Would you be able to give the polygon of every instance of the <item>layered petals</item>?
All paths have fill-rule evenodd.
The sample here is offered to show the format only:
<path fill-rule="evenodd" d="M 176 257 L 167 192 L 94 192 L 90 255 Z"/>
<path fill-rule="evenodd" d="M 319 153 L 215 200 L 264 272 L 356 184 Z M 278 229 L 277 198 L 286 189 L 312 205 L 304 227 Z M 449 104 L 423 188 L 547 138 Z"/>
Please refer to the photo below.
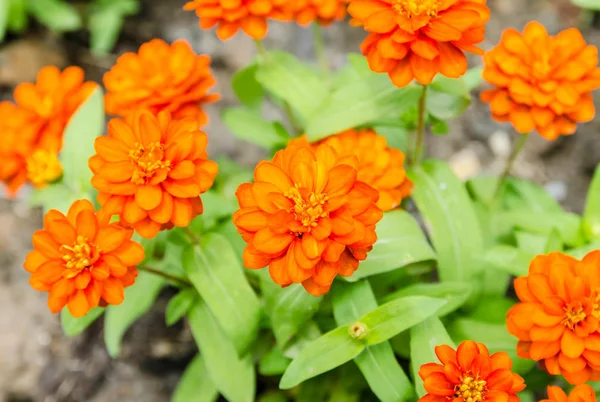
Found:
<path fill-rule="evenodd" d="M 548 386 L 548 398 L 539 402 L 596 402 L 597 400 L 594 390 L 590 385 L 585 384 L 581 384 L 572 389 L 568 396 L 562 389 L 557 386 Z"/>
<path fill-rule="evenodd" d="M 294 1 L 289 1 L 288 9 L 293 19 L 300 25 L 304 26 L 314 22 L 316 22 L 324 26 L 330 25 L 333 21 L 339 21 L 344 19 L 346 15 L 346 10 L 349 0 L 298 0 Z"/>

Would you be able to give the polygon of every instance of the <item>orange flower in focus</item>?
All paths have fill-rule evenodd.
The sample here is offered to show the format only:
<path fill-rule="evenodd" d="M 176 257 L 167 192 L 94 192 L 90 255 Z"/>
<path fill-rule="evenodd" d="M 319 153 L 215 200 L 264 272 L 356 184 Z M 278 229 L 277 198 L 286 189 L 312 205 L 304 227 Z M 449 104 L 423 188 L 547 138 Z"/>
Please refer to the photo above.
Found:
<path fill-rule="evenodd" d="M 483 55 L 483 51 L 475 45 L 484 41 L 485 25 L 490 16 L 490 11 L 485 4 L 487 0 L 350 0 L 348 11 L 353 17 L 351 24 L 361 26 L 370 33 L 361 46 L 362 52 L 367 58 L 371 70 L 381 73 L 388 73 L 393 83 L 399 87 L 407 86 L 414 78 L 422 84 L 430 84 L 437 73 L 454 78 L 462 76 L 467 71 L 467 60 L 463 52 L 468 52 Z"/>
<path fill-rule="evenodd" d="M 107 113 L 116 116 L 124 116 L 138 109 L 148 109 L 154 114 L 164 110 L 170 111 L 175 119 L 193 117 L 197 119 L 199 125 L 207 124 L 207 116 L 202 108 L 203 104 L 214 102 L 221 97 L 217 94 L 208 94 L 209 89 L 215 85 L 216 81 L 210 69 L 211 58 L 206 55 L 196 55 L 187 42 L 178 41 L 170 45 L 158 38 L 141 45 L 138 53 L 127 53 L 120 56 L 113 68 L 104 75 L 104 83 L 107 89 L 105 100 Z"/>
<path fill-rule="evenodd" d="M 107 216 L 101 213 L 96 214 L 91 203 L 85 199 L 74 203 L 70 208 L 66 216 L 55 210 L 50 210 L 44 217 L 44 229 L 35 232 L 32 240 L 34 248 L 27 256 L 24 267 L 31 274 L 30 283 L 34 289 L 49 293 L 48 305 L 53 314 L 61 311 L 66 305 L 73 316 L 82 317 L 95 307 L 108 304 L 118 305 L 124 300 L 124 288 L 133 285 L 137 276 L 136 265 L 144 260 L 144 250 L 138 243 L 131 241 L 132 231 L 110 223 Z"/>
<path fill-rule="evenodd" d="M 388 211 L 397 207 L 403 199 L 409 196 L 412 191 L 412 183 L 406 174 L 404 167 L 405 156 L 402 151 L 387 147 L 387 141 L 385 137 L 378 135 L 372 130 L 349 130 L 342 133 L 328 137 L 320 143 L 329 144 L 341 156 L 355 155 L 358 159 L 358 180 L 367 184 L 378 190 L 380 194 L 377 206 L 384 211 Z"/>
<path fill-rule="evenodd" d="M 595 251 L 585 256 L 581 261 L 560 253 L 538 256 L 531 261 L 528 275 L 516 279 L 513 285 L 521 302 L 511 308 L 507 315 L 507 323 L 508 331 L 519 339 L 517 349 L 519 356 L 541 362 L 543 367 L 552 375 L 562 375 L 572 384 L 582 384 L 590 379 L 595 380 L 600 379 L 600 321 L 600 251 Z"/>
<path fill-rule="evenodd" d="M 241 29 L 250 37 L 258 40 L 264 38 L 267 33 L 267 19 L 290 20 L 291 16 L 286 10 L 289 0 L 190 0 L 184 7 L 185 10 L 194 10 L 200 19 L 199 24 L 202 29 L 210 29 L 217 25 L 217 36 L 222 40 L 226 40 L 232 37 Z"/>
<path fill-rule="evenodd" d="M 200 195 L 208 190 L 212 185 L 218 170 L 217 164 L 207 159 L 206 147 L 208 139 L 205 133 L 197 129 L 196 119 L 171 120 L 169 112 L 160 112 L 157 117 L 146 111 L 141 111 L 132 114 L 125 119 L 114 119 L 109 122 L 108 136 L 97 138 L 95 142 L 96 155 L 90 158 L 89 165 L 93 173 L 92 184 L 100 192 L 98 200 L 107 214 L 113 215 L 118 214 L 123 224 L 133 227 L 142 237 L 152 238 L 163 228 L 188 226 L 192 219 L 203 211 Z"/>
<path fill-rule="evenodd" d="M 295 1 L 289 2 L 290 9 L 293 14 L 293 18 L 299 25 L 307 25 L 315 21 L 322 25 L 326 26 L 335 21 L 343 20 L 346 15 L 346 8 L 349 0 L 297 0 Z"/>
<path fill-rule="evenodd" d="M 482 93 L 481 99 L 490 104 L 494 120 L 505 122 L 511 122 L 518 132 L 525 133 L 536 131 L 543 137 L 550 140 L 555 139 L 561 135 L 570 135 L 575 132 L 577 123 L 592 121 L 596 113 L 591 92 L 600 87 L 600 68 L 598 68 L 598 50 L 595 46 L 587 45 L 580 32 L 574 28 L 566 30 L 553 37 L 549 36 L 545 28 L 537 22 L 531 22 L 526 27 L 523 34 L 513 29 L 506 29 L 498 46 L 485 55 L 483 77 L 497 88 Z"/>
<path fill-rule="evenodd" d="M 548 386 L 548 398 L 539 402 L 596 402 L 597 400 L 594 390 L 592 387 L 586 384 L 582 384 L 575 387 L 570 393 L 568 397 L 564 391 L 560 387 L 554 386 Z"/>
<path fill-rule="evenodd" d="M 512 362 L 509 356 L 504 352 L 498 352 L 491 355 L 485 345 L 468 340 L 460 344 L 456 351 L 448 345 L 436 346 L 435 352 L 441 364 L 435 363 L 430 363 L 422 365 L 418 373 L 422 380 L 427 394 L 420 398 L 418 402 L 446 402 L 450 400 L 454 402 L 519 402 L 519 398 L 516 394 L 526 388 L 523 378 L 512 372 Z"/>
<path fill-rule="evenodd" d="M 341 156 L 329 145 L 323 144 L 315 148 L 296 142 L 275 154 L 272 162 L 264 161 L 257 166 L 254 177 L 256 182 L 242 184 L 236 193 L 241 208 L 233 215 L 233 221 L 247 243 L 243 256 L 244 264 L 247 268 L 256 269 L 269 266 L 269 272 L 274 282 L 284 287 L 294 283 L 302 283 L 308 292 L 316 296 L 327 293 L 336 275 L 349 276 L 358 268 L 359 261 L 364 260 L 376 240 L 375 225 L 382 217 L 382 212 L 376 205 L 379 193 L 368 185 L 358 180 L 358 161 L 356 156 Z"/>

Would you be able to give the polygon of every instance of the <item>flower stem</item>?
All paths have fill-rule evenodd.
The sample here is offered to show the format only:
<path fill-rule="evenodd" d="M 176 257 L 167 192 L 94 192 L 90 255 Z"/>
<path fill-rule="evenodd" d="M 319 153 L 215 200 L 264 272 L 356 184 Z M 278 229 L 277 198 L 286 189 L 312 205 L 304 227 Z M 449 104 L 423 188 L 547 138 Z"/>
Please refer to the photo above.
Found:
<path fill-rule="evenodd" d="M 413 166 L 419 165 L 424 149 L 424 140 L 425 122 L 426 108 L 427 86 L 423 84 L 422 92 L 419 100 L 418 107 L 418 114 L 417 129 L 415 145 L 414 151 L 411 162 Z"/>
<path fill-rule="evenodd" d="M 508 178 L 512 170 L 514 164 L 518 156 L 523 149 L 529 136 L 529 133 L 520 135 L 507 162 L 504 170 L 498 182 L 494 195 L 493 200 L 495 201 L 499 196 L 507 178 Z"/>
<path fill-rule="evenodd" d="M 200 239 L 189 227 L 185 227 L 183 230 L 189 238 L 193 245 L 197 245 L 200 243 Z"/>
<path fill-rule="evenodd" d="M 162 277 L 167 280 L 171 281 L 176 282 L 186 287 L 190 287 L 194 285 L 187 279 L 172 275 L 156 269 L 150 267 L 144 266 L 137 266 L 138 270 Z"/>
<path fill-rule="evenodd" d="M 314 45 L 316 54 L 321 68 L 326 77 L 330 77 L 330 67 L 327 59 L 325 43 L 322 30 L 319 24 L 315 21 L 312 25 Z"/>
<path fill-rule="evenodd" d="M 255 44 L 258 52 L 260 56 L 264 58 L 268 54 L 264 45 L 262 41 L 258 39 L 255 39 Z"/>

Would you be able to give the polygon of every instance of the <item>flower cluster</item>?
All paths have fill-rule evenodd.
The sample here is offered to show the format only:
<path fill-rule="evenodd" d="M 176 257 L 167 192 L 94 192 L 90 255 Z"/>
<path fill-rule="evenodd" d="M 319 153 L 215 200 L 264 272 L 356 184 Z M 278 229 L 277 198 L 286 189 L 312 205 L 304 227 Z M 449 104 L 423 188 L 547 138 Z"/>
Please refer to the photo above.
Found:
<path fill-rule="evenodd" d="M 577 386 L 572 390 L 568 396 L 562 389 L 556 386 L 548 386 L 548 398 L 539 402 L 598 402 L 593 388 L 587 384 L 583 384 Z"/>
<path fill-rule="evenodd" d="M 350 0 L 298 0 L 294 1 L 290 1 L 288 6 L 291 10 L 293 19 L 300 25 L 306 25 L 316 21 L 317 22 L 322 25 L 328 25 L 335 21 L 342 20 L 345 18 L 347 4 Z"/>
<path fill-rule="evenodd" d="M 517 349 L 519 356 L 541 362 L 543 367 L 552 375 L 563 375 L 571 384 L 581 384 L 591 379 L 596 381 L 600 377 L 600 250 L 587 254 L 581 261 L 560 253 L 537 256 L 531 263 L 528 276 L 516 278 L 514 285 L 520 302 L 510 310 L 507 316 L 508 331 L 519 339 Z"/>
<path fill-rule="evenodd" d="M 536 22 L 532 22 L 526 26 L 523 35 L 513 29 L 506 29 L 498 46 L 485 54 L 484 78 L 497 88 L 482 93 L 482 100 L 489 102 L 495 119 L 502 122 L 510 122 L 519 133 L 527 133 L 536 131 L 544 138 L 551 140 L 561 135 L 570 135 L 576 131 L 577 123 L 588 122 L 595 117 L 595 108 L 591 92 L 600 87 L 600 68 L 598 68 L 598 50 L 595 46 L 587 45 L 580 32 L 574 28 L 563 31 L 554 37 L 550 36 L 542 25 Z"/>

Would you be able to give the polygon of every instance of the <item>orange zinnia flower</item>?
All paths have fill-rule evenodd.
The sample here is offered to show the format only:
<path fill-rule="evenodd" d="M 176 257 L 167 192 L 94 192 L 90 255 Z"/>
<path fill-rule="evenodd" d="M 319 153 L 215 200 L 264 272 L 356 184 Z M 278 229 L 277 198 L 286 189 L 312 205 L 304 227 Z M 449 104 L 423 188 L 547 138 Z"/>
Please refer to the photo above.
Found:
<path fill-rule="evenodd" d="M 96 154 L 89 161 L 89 165 L 94 174 L 92 184 L 100 193 L 98 199 L 106 213 L 111 215 L 118 214 L 124 224 L 131 226 L 143 237 L 152 238 L 163 228 L 174 226 L 187 227 L 195 215 L 202 213 L 203 207 L 199 196 L 211 187 L 218 170 L 217 164 L 207 159 L 206 147 L 208 139 L 205 133 L 199 130 L 195 119 L 171 120 L 169 112 L 160 112 L 156 117 L 145 110 L 131 114 L 126 120 L 114 119 L 109 122 L 108 136 L 97 138 L 95 144 Z"/>
<path fill-rule="evenodd" d="M 370 33 L 361 46 L 362 52 L 367 58 L 370 67 L 374 72 L 388 73 L 393 83 L 399 87 L 407 86 L 415 77 L 421 84 L 429 84 L 438 73 L 454 78 L 462 76 L 467 71 L 467 61 L 463 51 L 482 55 L 483 51 L 474 45 L 484 41 L 485 25 L 490 16 L 490 11 L 485 4 L 487 0 L 350 0 L 348 11 L 354 17 L 351 24 L 362 26 Z"/>
<path fill-rule="evenodd" d="M 41 188 L 59 179 L 62 175 L 63 171 L 60 162 L 56 153 L 43 149 L 37 149 L 26 159 L 27 169 L 27 178 L 36 188 Z"/>
<path fill-rule="evenodd" d="M 595 402 L 597 401 L 595 393 L 593 388 L 587 384 L 583 384 L 575 387 L 570 393 L 568 397 L 564 391 L 560 387 L 554 386 L 548 386 L 548 398 L 539 402 Z"/>
<path fill-rule="evenodd" d="M 124 288 L 133 285 L 137 276 L 136 265 L 144 260 L 144 250 L 141 245 L 131 240 L 133 232 L 118 225 L 109 223 L 108 216 L 101 213 L 96 214 L 91 203 L 85 199 L 75 202 L 70 208 L 66 216 L 55 210 L 50 210 L 44 217 L 44 229 L 35 232 L 32 239 L 34 250 L 29 253 L 23 267 L 32 274 L 29 282 L 33 288 L 40 291 L 49 292 L 48 305 L 53 314 L 59 312 L 66 305 L 73 316 L 82 317 L 91 309 L 100 305 L 119 304 L 124 300 Z"/>
<path fill-rule="evenodd" d="M 503 122 L 511 122 L 519 133 L 528 133 L 535 130 L 545 139 L 555 139 L 561 135 L 570 135 L 575 132 L 577 123 L 590 121 L 594 118 L 595 110 L 591 92 L 600 87 L 600 68 L 598 68 L 598 51 L 595 46 L 587 45 L 580 32 L 574 28 L 566 30 L 553 37 L 549 36 L 544 27 L 536 22 L 531 22 L 526 27 L 523 34 L 513 29 L 505 30 L 499 45 L 485 55 L 483 77 L 497 88 L 482 93 L 481 100 L 490 103 L 494 119 Z"/>
<path fill-rule="evenodd" d="M 346 156 L 355 155 L 358 159 L 358 180 L 367 184 L 378 190 L 380 194 L 377 206 L 384 211 L 388 211 L 397 207 L 403 199 L 409 196 L 412 191 L 412 183 L 406 174 L 404 167 L 405 156 L 402 151 L 387 147 L 387 139 L 368 129 L 359 131 L 350 130 L 327 138 L 321 142 L 329 145 L 335 149 L 340 156 Z"/>
<path fill-rule="evenodd" d="M 138 109 L 148 109 L 154 114 L 164 110 L 171 111 L 173 118 L 195 117 L 199 124 L 204 125 L 207 121 L 207 116 L 202 108 L 203 104 L 214 102 L 221 97 L 217 94 L 208 94 L 209 89 L 215 85 L 216 81 L 210 69 L 211 58 L 206 55 L 196 55 L 187 42 L 177 41 L 171 45 L 159 39 L 154 39 L 141 46 L 138 53 L 127 53 L 120 56 L 113 68 L 104 75 L 104 83 L 107 89 L 105 100 L 107 113 L 116 116 L 124 116 Z"/>
<path fill-rule="evenodd" d="M 424 387 L 428 393 L 418 400 L 421 402 L 446 402 L 450 400 L 454 402 L 518 402 L 519 398 L 516 394 L 525 388 L 524 379 L 517 374 L 512 372 L 512 362 L 509 356 L 504 352 L 498 352 L 491 355 L 485 345 L 468 340 L 460 344 L 456 351 L 448 345 L 436 346 L 435 352 L 441 364 L 435 363 L 430 363 L 422 365 L 418 373 L 423 381 Z"/>
<path fill-rule="evenodd" d="M 289 20 L 291 16 L 285 9 L 289 0 L 190 0 L 184 7 L 185 10 L 194 10 L 200 19 L 199 24 L 202 29 L 210 29 L 217 25 L 217 36 L 222 40 L 226 40 L 232 37 L 241 29 L 249 36 L 255 39 L 261 39 L 267 35 L 267 19 Z"/>
<path fill-rule="evenodd" d="M 315 21 L 322 25 L 328 25 L 337 20 L 343 20 L 346 15 L 346 8 L 349 0 L 297 0 L 288 3 L 293 16 L 293 18 L 299 25 L 307 25 Z"/>
<path fill-rule="evenodd" d="M 562 374 L 571 384 L 581 384 L 591 379 L 600 379 L 600 298 L 600 250 L 589 254 L 581 261 L 560 253 L 538 256 L 531 261 L 528 275 L 516 279 L 514 285 L 517 295 L 521 302 L 511 308 L 507 316 L 508 331 L 519 339 L 517 349 L 519 356 L 541 362 L 543 367 L 552 375 Z"/>
<path fill-rule="evenodd" d="M 268 266 L 272 279 L 281 286 L 287 286 L 293 283 L 302 283 L 308 292 L 316 296 L 326 293 L 337 275 L 350 276 L 357 269 L 360 260 L 364 260 L 376 240 L 375 225 L 382 217 L 382 212 L 376 205 L 379 193 L 368 185 L 358 180 L 358 161 L 355 156 L 340 156 L 331 146 L 323 144 L 314 149 L 307 145 L 295 143 L 275 154 L 272 162 L 264 161 L 257 166 L 254 177 L 256 182 L 242 184 L 236 193 L 241 208 L 233 215 L 233 221 L 248 244 L 243 255 L 244 264 L 247 268 L 256 269 Z"/>

